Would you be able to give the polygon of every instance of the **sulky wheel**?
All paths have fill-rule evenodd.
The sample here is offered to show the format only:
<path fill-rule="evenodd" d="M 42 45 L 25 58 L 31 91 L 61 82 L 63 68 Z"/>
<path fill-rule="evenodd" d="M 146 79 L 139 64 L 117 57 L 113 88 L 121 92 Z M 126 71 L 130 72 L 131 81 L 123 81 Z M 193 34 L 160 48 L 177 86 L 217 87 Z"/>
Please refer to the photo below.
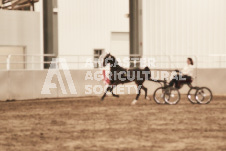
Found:
<path fill-rule="evenodd" d="M 210 89 L 206 87 L 203 87 L 199 88 L 196 92 L 195 97 L 196 95 L 196 101 L 201 104 L 208 104 L 212 99 L 213 98 L 212 93 Z"/>
<path fill-rule="evenodd" d="M 164 97 L 165 102 L 171 105 L 173 105 L 177 104 L 180 100 L 180 93 L 178 89 L 176 88 L 168 88 L 165 90 Z"/>
<path fill-rule="evenodd" d="M 156 89 L 153 96 L 156 103 L 159 104 L 165 104 L 164 95 L 165 89 L 162 87 L 160 87 Z"/>
<path fill-rule="evenodd" d="M 190 90 L 188 92 L 187 96 L 189 101 L 194 104 L 198 104 L 197 103 L 195 95 L 196 97 L 196 93 L 199 88 L 195 87 L 194 87 L 190 88 Z"/>

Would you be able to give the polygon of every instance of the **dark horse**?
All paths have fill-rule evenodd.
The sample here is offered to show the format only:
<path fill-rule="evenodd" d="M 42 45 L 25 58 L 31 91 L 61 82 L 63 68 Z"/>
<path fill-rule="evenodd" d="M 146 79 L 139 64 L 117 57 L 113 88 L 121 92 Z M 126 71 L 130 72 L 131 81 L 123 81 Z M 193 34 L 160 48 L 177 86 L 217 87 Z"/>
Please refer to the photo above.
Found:
<path fill-rule="evenodd" d="M 118 97 L 120 96 L 113 93 L 113 89 L 119 84 L 122 84 L 132 82 L 134 81 L 136 84 L 138 88 L 138 90 L 136 98 L 132 103 L 132 105 L 136 104 L 137 101 L 140 95 L 142 88 L 145 92 L 145 99 L 148 99 L 149 101 L 149 97 L 147 95 L 147 88 L 143 86 L 144 81 L 146 80 L 150 80 L 151 74 L 150 69 L 147 67 L 143 68 L 145 69 L 136 68 L 126 69 L 120 66 L 119 66 L 118 62 L 114 56 L 113 57 L 110 53 L 106 55 L 103 61 L 103 66 L 105 67 L 109 62 L 110 66 L 110 73 L 109 77 L 110 83 L 105 92 L 103 96 L 102 95 L 102 99 L 103 101 L 105 97 L 107 92 L 110 91 L 114 97 Z"/>

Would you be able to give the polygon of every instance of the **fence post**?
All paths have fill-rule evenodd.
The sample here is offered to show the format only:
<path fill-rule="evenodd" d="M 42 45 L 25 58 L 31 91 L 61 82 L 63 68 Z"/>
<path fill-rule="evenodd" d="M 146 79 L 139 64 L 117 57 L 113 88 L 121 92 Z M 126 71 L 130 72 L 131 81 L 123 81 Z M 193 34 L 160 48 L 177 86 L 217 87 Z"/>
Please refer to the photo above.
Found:
<path fill-rule="evenodd" d="M 221 63 L 222 60 L 220 55 L 219 57 L 219 68 L 223 67 L 222 66 L 222 61 Z"/>
<path fill-rule="evenodd" d="M 10 70 L 10 63 L 11 55 L 8 55 L 7 58 L 7 62 L 6 66 L 7 70 Z"/>
<path fill-rule="evenodd" d="M 196 60 L 195 65 L 196 67 L 195 68 L 196 72 L 195 73 L 196 85 L 198 84 L 198 77 L 197 76 L 198 72 L 197 74 L 198 70 L 198 57 L 197 56 L 193 56 L 195 57 L 195 62 Z"/>

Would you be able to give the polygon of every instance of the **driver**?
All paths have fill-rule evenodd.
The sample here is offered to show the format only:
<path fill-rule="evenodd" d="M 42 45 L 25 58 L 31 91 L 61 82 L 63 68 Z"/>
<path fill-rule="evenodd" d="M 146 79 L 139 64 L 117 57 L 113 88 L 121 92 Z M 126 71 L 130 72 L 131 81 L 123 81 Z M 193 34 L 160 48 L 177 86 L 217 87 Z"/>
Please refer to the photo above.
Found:
<path fill-rule="evenodd" d="M 193 74 L 194 67 L 192 66 L 194 65 L 193 60 L 192 58 L 187 58 L 187 64 L 181 71 L 180 73 L 178 69 L 177 71 L 176 69 L 177 75 L 175 75 L 173 79 L 170 81 L 169 86 L 170 86 L 173 87 L 171 86 L 179 87 L 178 84 L 179 81 L 191 81 Z"/>

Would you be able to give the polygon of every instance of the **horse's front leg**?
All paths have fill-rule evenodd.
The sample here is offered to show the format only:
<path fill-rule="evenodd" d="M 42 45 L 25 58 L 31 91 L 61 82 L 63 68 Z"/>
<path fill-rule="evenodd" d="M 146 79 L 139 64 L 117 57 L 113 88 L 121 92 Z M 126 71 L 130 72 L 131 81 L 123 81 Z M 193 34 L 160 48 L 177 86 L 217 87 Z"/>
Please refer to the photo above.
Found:
<path fill-rule="evenodd" d="M 111 90 L 112 94 L 112 96 L 117 97 L 119 97 L 119 95 L 114 94 L 113 89 L 117 86 L 115 85 L 114 85 Z"/>
<path fill-rule="evenodd" d="M 112 89 L 112 85 L 109 85 L 106 90 L 104 94 L 101 98 L 102 102 L 103 101 L 105 97 L 107 92 Z"/>

